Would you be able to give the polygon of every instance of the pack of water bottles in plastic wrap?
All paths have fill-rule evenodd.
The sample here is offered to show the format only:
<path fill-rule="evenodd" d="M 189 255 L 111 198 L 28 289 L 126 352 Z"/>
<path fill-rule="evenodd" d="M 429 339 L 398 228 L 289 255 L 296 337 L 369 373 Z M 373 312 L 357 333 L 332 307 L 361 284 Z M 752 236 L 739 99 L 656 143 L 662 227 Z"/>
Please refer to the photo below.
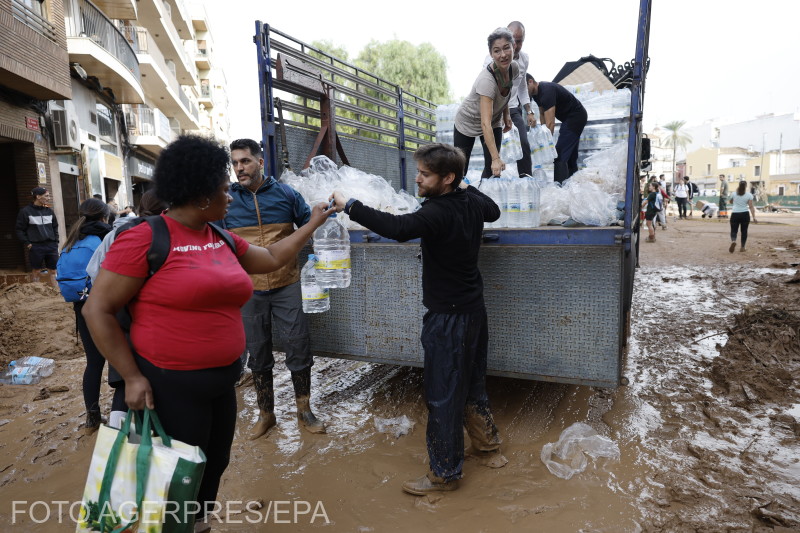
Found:
<path fill-rule="evenodd" d="M 287 170 L 281 175 L 280 180 L 298 191 L 311 206 L 321 202 L 326 202 L 334 190 L 340 190 L 347 198 L 356 198 L 366 205 L 382 211 L 394 214 L 403 214 L 415 211 L 421 206 L 415 197 L 404 191 L 395 191 L 385 178 L 347 166 L 339 167 L 326 156 L 317 156 L 312 159 L 309 167 L 297 174 Z M 363 229 L 361 226 L 351 221 L 347 215 L 340 213 L 341 221 L 347 229 Z"/>
<path fill-rule="evenodd" d="M 567 225 L 608 226 L 619 220 L 623 214 L 626 172 L 627 166 L 627 143 L 620 142 L 607 149 L 596 153 L 586 159 L 586 167 L 578 171 L 560 186 L 555 182 L 545 182 L 540 192 L 540 217 L 542 225 Z"/>

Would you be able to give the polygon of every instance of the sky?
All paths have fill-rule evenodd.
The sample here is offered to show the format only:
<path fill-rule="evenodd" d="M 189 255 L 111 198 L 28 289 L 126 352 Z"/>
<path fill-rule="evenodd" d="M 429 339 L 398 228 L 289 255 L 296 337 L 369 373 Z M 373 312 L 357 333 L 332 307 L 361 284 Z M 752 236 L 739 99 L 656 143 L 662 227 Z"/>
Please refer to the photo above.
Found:
<path fill-rule="evenodd" d="M 459 3 L 425 0 L 376 4 L 358 0 L 267 2 L 260 0 L 205 0 L 214 42 L 214 59 L 223 67 L 227 79 L 231 138 L 260 138 L 256 50 L 252 40 L 257 19 L 301 41 L 329 40 L 347 50 L 352 61 L 369 41 L 407 40 L 413 44 L 430 43 L 448 60 L 448 80 L 456 102 L 469 91 L 487 53 L 486 37 L 497 27 L 519 19 L 527 28 L 523 49 L 531 56 L 530 72 L 539 80 L 550 80 L 565 63 L 589 54 L 625 63 L 634 57 L 640 0 L 563 0 L 559 2 L 530 2 L 528 10 L 520 9 L 524 2 L 489 3 L 466 0 Z M 653 0 L 649 50 L 651 65 L 646 82 L 644 102 L 644 130 L 676 120 L 685 120 L 689 127 L 711 119 L 746 120 L 765 113 L 800 113 L 800 29 L 800 0 L 762 0 L 754 3 L 741 0 Z"/>

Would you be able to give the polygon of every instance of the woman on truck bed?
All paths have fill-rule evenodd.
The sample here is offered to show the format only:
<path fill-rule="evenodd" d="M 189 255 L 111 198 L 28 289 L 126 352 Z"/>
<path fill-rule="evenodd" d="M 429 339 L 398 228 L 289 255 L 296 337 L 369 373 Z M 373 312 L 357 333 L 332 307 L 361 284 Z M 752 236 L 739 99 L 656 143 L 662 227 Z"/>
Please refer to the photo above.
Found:
<path fill-rule="evenodd" d="M 481 139 L 485 162 L 482 177 L 499 176 L 506 166 L 499 155 L 502 133 L 510 130 L 512 125 L 508 103 L 512 94 L 514 80 L 519 74 L 519 67 L 513 59 L 515 40 L 509 28 L 500 27 L 490 34 L 487 40 L 492 62 L 478 76 L 469 94 L 460 106 L 455 117 L 454 132 L 454 145 L 464 153 L 467 162 L 464 170 L 465 176 L 468 169 L 469 160 L 476 137 Z M 486 142 L 490 138 L 494 142 Z"/>

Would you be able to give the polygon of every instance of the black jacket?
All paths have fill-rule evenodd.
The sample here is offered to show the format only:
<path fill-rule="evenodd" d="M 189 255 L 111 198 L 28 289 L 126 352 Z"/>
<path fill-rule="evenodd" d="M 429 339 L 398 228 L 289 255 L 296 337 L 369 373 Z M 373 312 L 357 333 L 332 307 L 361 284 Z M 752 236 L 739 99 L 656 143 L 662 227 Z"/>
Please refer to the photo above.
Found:
<path fill-rule="evenodd" d="M 393 215 L 375 210 L 356 200 L 350 207 L 350 217 L 354 221 L 385 237 L 399 241 L 421 238 L 423 266 L 422 270 L 423 304 L 428 310 L 439 313 L 466 313 L 480 309 L 484 306 L 482 277 L 478 268 L 478 255 L 482 237 L 484 222 L 493 222 L 499 218 L 500 210 L 492 200 L 474 187 L 470 187 L 427 199 L 417 212 L 404 215 Z"/>
<path fill-rule="evenodd" d="M 30 204 L 21 209 L 18 215 L 16 225 L 16 233 L 19 240 L 25 245 L 31 244 L 58 243 L 58 224 L 54 211 L 48 207 L 40 206 Z"/>

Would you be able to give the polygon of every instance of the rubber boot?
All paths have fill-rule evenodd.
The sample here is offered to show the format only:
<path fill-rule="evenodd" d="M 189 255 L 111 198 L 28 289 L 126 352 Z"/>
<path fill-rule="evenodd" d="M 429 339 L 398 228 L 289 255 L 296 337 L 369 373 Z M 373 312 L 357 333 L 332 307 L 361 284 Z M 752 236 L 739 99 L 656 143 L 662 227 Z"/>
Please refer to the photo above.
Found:
<path fill-rule="evenodd" d="M 274 392 L 272 370 L 264 372 L 252 372 L 254 387 L 256 391 L 257 400 L 257 404 L 259 408 L 259 418 L 252 430 L 250 435 L 249 440 L 254 440 L 266 434 L 268 430 L 276 425 L 276 418 L 274 412 Z"/>
<path fill-rule="evenodd" d="M 305 369 L 291 373 L 296 399 L 298 421 L 308 432 L 317 434 L 326 433 L 326 428 L 323 422 L 319 421 L 310 408 L 311 366 Z"/>
<path fill-rule="evenodd" d="M 96 403 L 92 407 L 87 410 L 86 415 L 86 422 L 84 428 L 84 434 L 88 436 L 94 434 L 99 428 L 102 422 L 100 407 Z"/>

